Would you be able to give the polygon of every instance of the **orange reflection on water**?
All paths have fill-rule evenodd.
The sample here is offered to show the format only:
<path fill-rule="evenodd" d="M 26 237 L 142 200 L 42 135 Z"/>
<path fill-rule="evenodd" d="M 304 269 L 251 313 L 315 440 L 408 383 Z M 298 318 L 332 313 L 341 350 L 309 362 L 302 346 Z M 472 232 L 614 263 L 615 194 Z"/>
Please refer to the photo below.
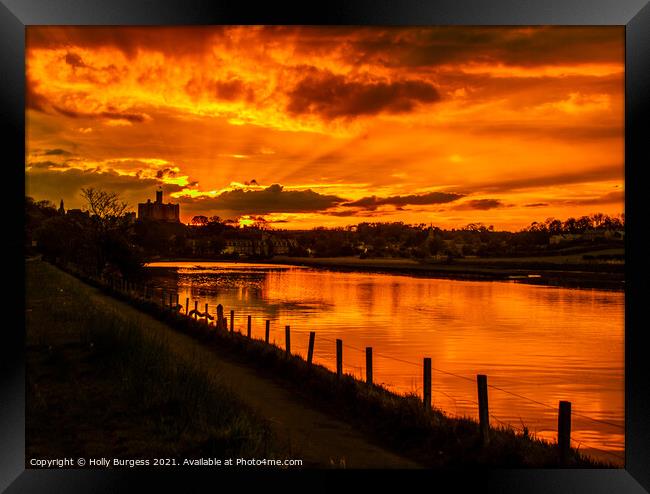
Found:
<path fill-rule="evenodd" d="M 167 269 L 153 269 L 156 284 L 167 290 L 178 290 L 181 305 L 188 297 L 192 308 L 196 299 L 202 308 L 206 302 L 214 312 L 217 303 L 236 312 L 235 330 L 246 331 L 246 315 L 253 316 L 253 338 L 264 338 L 264 320 L 271 320 L 271 341 L 284 348 L 284 327 L 290 324 L 292 352 L 305 356 L 309 331 L 316 331 L 314 361 L 335 370 L 335 338 L 343 339 L 344 372 L 365 378 L 365 346 L 374 348 L 374 380 L 397 392 L 422 394 L 422 358 L 433 359 L 433 404 L 451 415 L 477 417 L 475 377 L 478 373 L 488 375 L 491 421 L 494 426 L 509 424 L 554 441 L 556 437 L 558 401 L 572 401 L 572 440 L 582 451 L 622 466 L 624 441 L 624 296 L 622 292 L 568 289 L 501 282 L 460 281 L 367 273 L 343 273 L 307 268 L 260 264 L 202 262 L 199 267 L 194 263 L 155 263 L 148 266 Z"/>

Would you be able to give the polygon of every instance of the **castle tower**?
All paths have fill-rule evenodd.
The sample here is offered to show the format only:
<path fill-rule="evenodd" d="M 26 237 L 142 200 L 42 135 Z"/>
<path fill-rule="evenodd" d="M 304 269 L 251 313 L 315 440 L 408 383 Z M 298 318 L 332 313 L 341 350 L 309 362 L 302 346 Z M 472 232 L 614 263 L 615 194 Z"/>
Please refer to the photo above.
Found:
<path fill-rule="evenodd" d="M 156 192 L 156 198 L 155 202 L 152 202 L 148 199 L 146 203 L 138 203 L 138 218 L 140 219 L 170 222 L 179 222 L 179 204 L 163 204 L 163 191 L 161 187 Z"/>

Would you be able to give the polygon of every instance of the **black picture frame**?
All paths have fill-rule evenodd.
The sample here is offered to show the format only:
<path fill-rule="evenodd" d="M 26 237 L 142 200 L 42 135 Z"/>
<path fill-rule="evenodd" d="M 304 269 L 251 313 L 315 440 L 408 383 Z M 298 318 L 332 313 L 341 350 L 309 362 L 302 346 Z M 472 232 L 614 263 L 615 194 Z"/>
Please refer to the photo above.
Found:
<path fill-rule="evenodd" d="M 16 227 L 3 241 L 17 257 L 22 256 L 23 220 L 21 212 L 24 196 L 25 112 L 25 27 L 31 25 L 166 25 L 217 24 L 474 25 L 620 25 L 626 28 L 625 90 L 626 276 L 625 380 L 626 468 L 607 470 L 496 470 L 400 472 L 400 486 L 413 488 L 423 482 L 434 490 L 443 482 L 457 491 L 467 487 L 489 492 L 540 492 L 641 493 L 650 491 L 650 365 L 643 342 L 647 327 L 642 323 L 648 259 L 641 236 L 644 229 L 642 172 L 649 162 L 648 137 L 643 131 L 650 119 L 650 6 L 646 0 L 494 0 L 453 0 L 433 1 L 411 0 L 356 0 L 310 3 L 268 2 L 253 6 L 248 2 L 187 0 L 0 0 L 0 123 L 4 140 L 3 153 L 4 170 L 9 172 L 11 185 L 5 185 L 5 215 Z M 310 472 L 247 472 L 243 475 L 209 471 L 172 473 L 166 471 L 26 470 L 24 460 L 25 447 L 24 386 L 24 278 L 18 270 L 15 285 L 5 282 L 5 299 L 9 312 L 5 314 L 0 345 L 2 350 L 0 391 L 0 489 L 9 492 L 121 492 L 137 489 L 189 492 L 199 489 L 197 483 L 216 489 L 228 478 L 236 476 L 240 483 L 272 478 L 277 486 L 312 488 L 331 482 L 340 483 L 355 472 L 320 471 L 318 486 L 304 478 Z M 389 472 L 375 472 L 366 479 L 384 482 Z"/>

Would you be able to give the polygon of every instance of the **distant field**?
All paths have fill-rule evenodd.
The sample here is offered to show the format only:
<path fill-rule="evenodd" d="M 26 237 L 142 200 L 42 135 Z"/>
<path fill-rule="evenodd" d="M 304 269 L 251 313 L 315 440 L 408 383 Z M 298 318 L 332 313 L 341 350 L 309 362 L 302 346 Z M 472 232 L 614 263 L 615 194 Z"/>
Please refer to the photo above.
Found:
<path fill-rule="evenodd" d="M 604 255 L 608 256 L 619 255 L 624 255 L 624 248 L 610 248 L 609 249 L 597 250 L 587 252 L 559 255 L 521 257 L 466 258 L 454 259 L 451 264 L 441 261 L 419 261 L 411 259 L 395 258 L 371 258 L 361 259 L 355 256 L 314 258 L 279 256 L 274 257 L 272 261 L 285 262 L 306 263 L 325 266 L 332 266 L 390 268 L 427 269 L 433 266 L 439 267 L 446 266 L 450 267 L 455 264 L 482 265 L 490 265 L 502 263 L 509 263 L 519 265 L 529 263 L 533 264 L 548 263 L 561 265 L 611 263 L 612 261 L 586 259 L 582 256 L 597 256 Z M 625 261 L 613 261 L 621 264 Z"/>
<path fill-rule="evenodd" d="M 470 258 L 460 259 L 454 262 L 473 264 L 498 263 L 542 263 L 565 264 L 579 264 L 608 263 L 615 262 L 622 263 L 625 261 L 588 260 L 582 256 L 598 256 L 603 255 L 607 256 L 620 255 L 624 255 L 624 248 L 610 248 L 608 249 L 597 250 L 573 254 L 557 255 L 522 257 L 477 258 Z"/>
<path fill-rule="evenodd" d="M 623 255 L 623 249 L 611 249 L 552 256 L 493 258 L 475 258 L 455 259 L 451 262 L 439 261 L 422 262 L 410 259 L 371 258 L 361 259 L 357 257 L 318 258 L 275 256 L 270 262 L 316 267 L 335 270 L 381 272 L 417 276 L 481 280 L 507 280 L 516 279 L 520 282 L 537 284 L 578 288 L 598 288 L 619 290 L 624 288 L 624 260 L 588 260 L 582 256 Z"/>

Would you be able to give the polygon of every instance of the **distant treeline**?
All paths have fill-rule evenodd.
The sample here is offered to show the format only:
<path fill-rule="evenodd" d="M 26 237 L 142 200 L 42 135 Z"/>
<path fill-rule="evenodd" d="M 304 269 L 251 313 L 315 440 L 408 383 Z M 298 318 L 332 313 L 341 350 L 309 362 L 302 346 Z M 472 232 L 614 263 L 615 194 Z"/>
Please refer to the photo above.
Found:
<path fill-rule="evenodd" d="M 126 214 L 124 205 L 115 194 L 91 190 L 82 191 L 88 204 L 88 211 L 60 211 L 50 202 L 26 198 L 26 247 L 31 250 L 35 249 L 51 259 L 70 260 L 92 266 L 98 271 L 113 270 L 132 276 L 139 271 L 145 260 L 157 257 L 180 257 L 234 259 L 267 259 L 275 255 L 323 257 L 353 256 L 366 257 L 396 257 L 447 261 L 466 256 L 492 257 L 542 255 L 569 249 L 586 252 L 595 246 L 621 246 L 623 240 L 624 216 L 611 217 L 601 213 L 563 220 L 550 218 L 542 222 L 535 222 L 518 232 L 499 231 L 480 223 L 473 223 L 459 229 L 444 230 L 433 225 L 419 224 L 368 222 L 346 227 L 334 228 L 321 227 L 309 230 L 271 230 L 262 222 L 240 228 L 235 221 L 214 217 L 196 216 L 190 224 L 140 221 Z"/>

